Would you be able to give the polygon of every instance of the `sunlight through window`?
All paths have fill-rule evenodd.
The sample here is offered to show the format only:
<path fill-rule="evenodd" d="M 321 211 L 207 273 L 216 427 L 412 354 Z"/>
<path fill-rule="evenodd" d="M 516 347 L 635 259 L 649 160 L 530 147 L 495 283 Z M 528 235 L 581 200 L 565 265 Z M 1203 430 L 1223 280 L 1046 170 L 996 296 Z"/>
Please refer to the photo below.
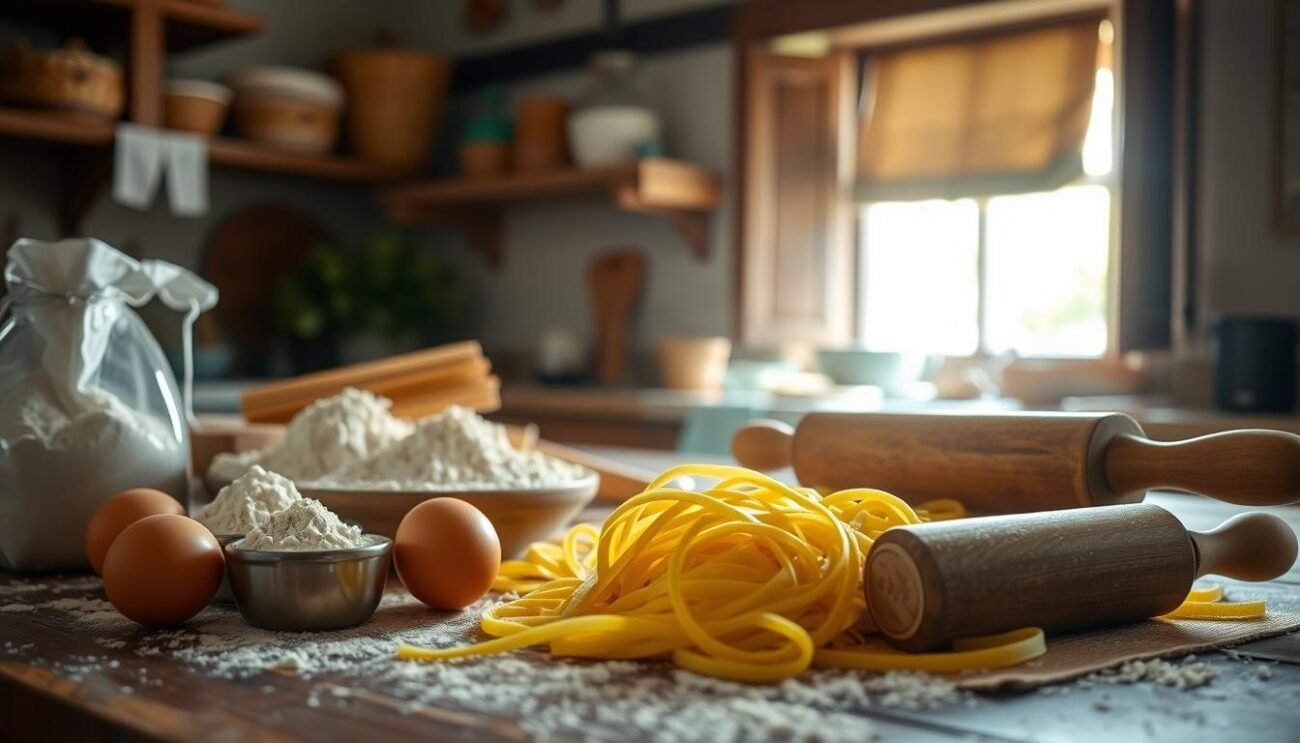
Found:
<path fill-rule="evenodd" d="M 1081 152 L 1084 182 L 1047 193 L 995 195 L 975 200 L 874 203 L 862 208 L 862 265 L 861 336 L 868 349 L 966 355 L 981 349 L 993 353 L 1012 351 L 1022 356 L 1095 357 L 1105 354 L 1108 341 L 1108 284 L 1114 143 L 1113 139 L 1114 75 L 1105 65 L 1097 70 L 1089 127 Z M 980 210 L 984 210 L 984 241 L 980 243 Z M 984 261 L 984 287 L 980 286 L 980 262 Z M 984 311 L 980 327 L 981 292 Z"/>

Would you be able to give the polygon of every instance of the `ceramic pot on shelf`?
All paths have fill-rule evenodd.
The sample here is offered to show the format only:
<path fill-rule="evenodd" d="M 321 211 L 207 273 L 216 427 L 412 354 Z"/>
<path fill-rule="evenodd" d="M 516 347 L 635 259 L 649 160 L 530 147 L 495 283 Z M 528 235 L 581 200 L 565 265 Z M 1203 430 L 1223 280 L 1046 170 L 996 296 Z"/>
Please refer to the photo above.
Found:
<path fill-rule="evenodd" d="M 345 114 L 345 127 L 350 148 L 363 159 L 403 168 L 415 168 L 424 162 L 429 153 L 447 94 L 452 65 L 445 57 L 410 50 L 377 48 L 346 51 L 334 58 L 331 68 L 345 90 L 348 104 Z"/>
<path fill-rule="evenodd" d="M 630 161 L 647 152 L 663 152 L 662 122 L 659 114 L 650 107 L 635 85 L 635 57 L 631 52 L 607 51 L 592 56 L 591 67 L 593 82 L 591 89 L 578 101 L 576 109 L 569 119 L 569 134 L 575 162 L 581 167 L 592 167 Z"/>

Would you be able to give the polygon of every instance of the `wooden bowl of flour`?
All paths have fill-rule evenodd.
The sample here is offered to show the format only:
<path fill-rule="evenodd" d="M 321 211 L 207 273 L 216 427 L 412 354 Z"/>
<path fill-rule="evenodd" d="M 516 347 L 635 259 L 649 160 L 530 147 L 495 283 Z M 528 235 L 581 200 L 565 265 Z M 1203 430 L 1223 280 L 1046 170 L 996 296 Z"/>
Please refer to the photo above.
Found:
<path fill-rule="evenodd" d="M 412 508 L 428 499 L 440 497 L 454 497 L 472 504 L 488 517 L 500 538 L 503 559 L 521 556 L 531 543 L 551 538 L 567 526 L 577 514 L 593 500 L 599 487 L 599 475 L 590 471 L 587 476 L 568 483 L 529 489 L 479 490 L 428 490 L 408 491 L 305 487 L 298 488 L 304 497 L 316 499 L 343 519 L 359 524 L 364 532 L 394 537 L 399 523 Z"/>

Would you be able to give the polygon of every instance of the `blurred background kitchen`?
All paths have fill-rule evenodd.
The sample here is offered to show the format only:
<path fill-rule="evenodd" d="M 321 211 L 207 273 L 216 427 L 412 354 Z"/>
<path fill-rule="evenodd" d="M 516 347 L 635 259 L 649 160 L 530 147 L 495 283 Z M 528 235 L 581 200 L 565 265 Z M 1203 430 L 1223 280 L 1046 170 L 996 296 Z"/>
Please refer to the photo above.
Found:
<path fill-rule="evenodd" d="M 462 339 L 480 340 L 500 380 L 498 420 L 537 423 L 550 440 L 725 454 L 730 431 L 756 415 L 793 419 L 811 409 L 1117 409 L 1132 413 L 1158 438 L 1253 426 L 1295 430 L 1296 322 L 1300 314 L 1300 0 L 1228 0 L 373 0 L 5 0 L 0 12 L 0 228 L 4 237 L 96 236 L 134 255 L 191 266 L 221 288 L 221 305 L 196 328 L 197 408 L 231 412 L 250 383 Z M 164 345 L 178 337 L 166 312 L 145 312 Z"/>

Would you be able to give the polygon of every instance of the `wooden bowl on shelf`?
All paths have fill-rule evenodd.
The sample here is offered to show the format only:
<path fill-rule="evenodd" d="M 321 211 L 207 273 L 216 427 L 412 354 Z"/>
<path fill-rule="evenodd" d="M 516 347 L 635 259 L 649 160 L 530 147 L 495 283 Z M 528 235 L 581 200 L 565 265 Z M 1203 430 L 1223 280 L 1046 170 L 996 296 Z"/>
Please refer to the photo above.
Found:
<path fill-rule="evenodd" d="M 331 77 L 310 70 L 274 67 L 244 69 L 230 80 L 235 93 L 235 118 L 239 134 L 248 140 L 281 148 L 316 153 L 325 153 L 333 150 L 339 140 L 341 111 L 344 99 L 342 88 Z"/>
<path fill-rule="evenodd" d="M 164 95 L 164 110 L 166 126 L 171 129 L 211 136 L 221 131 L 233 93 L 226 86 L 202 80 L 175 80 L 168 83 Z"/>

